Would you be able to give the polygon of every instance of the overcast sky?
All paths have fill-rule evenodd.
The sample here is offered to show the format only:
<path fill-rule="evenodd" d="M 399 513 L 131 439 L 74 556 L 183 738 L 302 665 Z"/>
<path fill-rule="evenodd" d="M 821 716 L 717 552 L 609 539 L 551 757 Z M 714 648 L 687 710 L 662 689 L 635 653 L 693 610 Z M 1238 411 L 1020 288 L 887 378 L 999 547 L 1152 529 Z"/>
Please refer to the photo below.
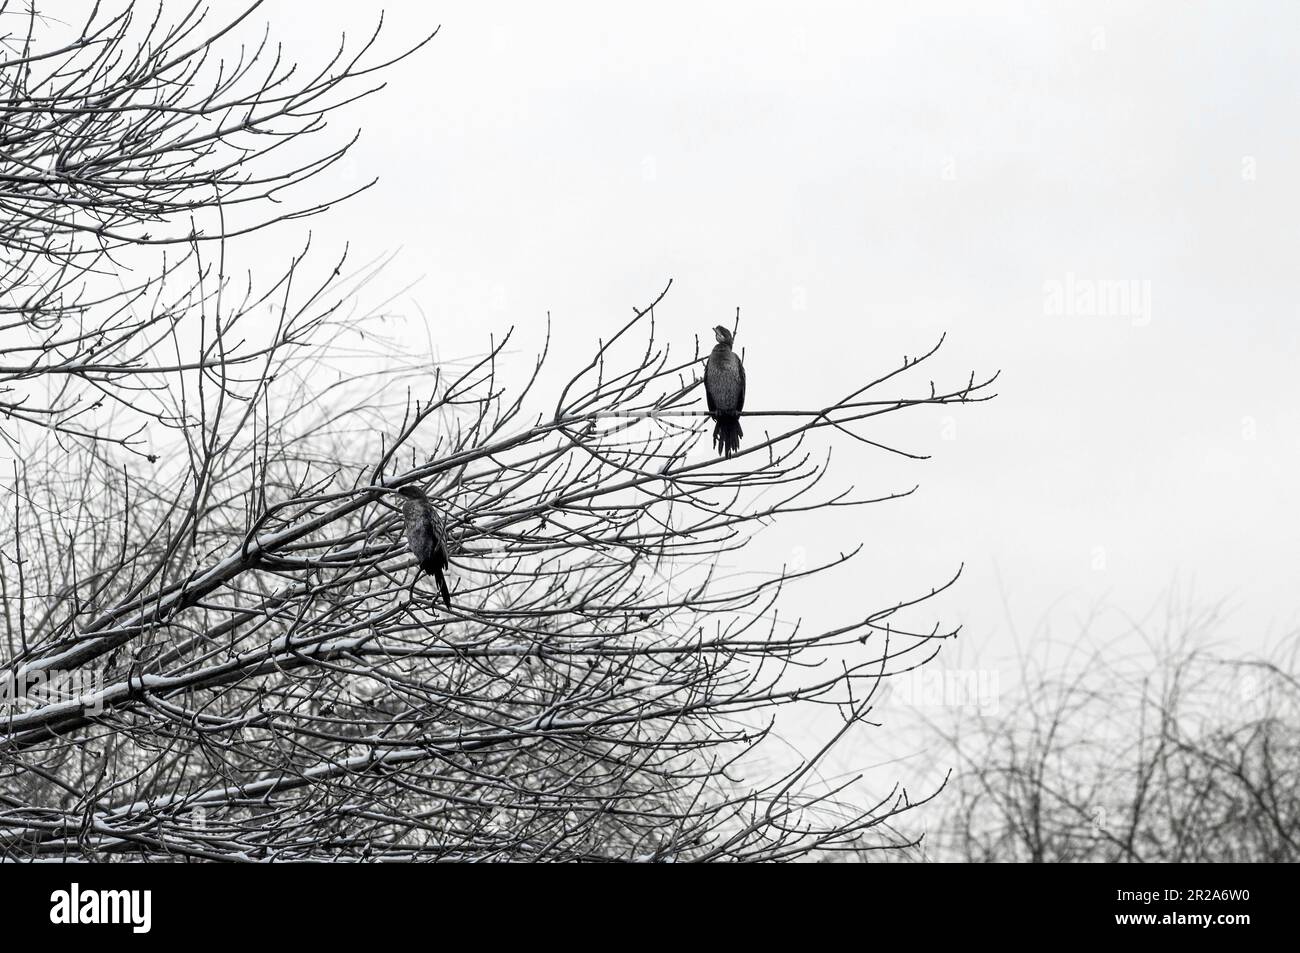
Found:
<path fill-rule="evenodd" d="M 389 88 L 343 118 L 364 130 L 347 174 L 380 184 L 311 226 L 321 244 L 350 242 L 359 256 L 403 248 L 386 282 L 421 281 L 394 305 L 427 324 L 445 356 L 482 352 L 489 333 L 517 325 L 524 350 L 539 345 L 549 310 L 561 354 L 574 355 L 674 279 L 658 317 L 663 332 L 684 346 L 741 307 L 751 405 L 811 407 L 947 337 L 940 374 L 1003 371 L 997 401 L 954 411 L 922 409 L 890 434 L 933 459 L 905 467 L 855 448 L 837 460 L 841 481 L 884 492 L 921 482 L 914 499 L 779 528 L 737 569 L 770 570 L 801 546 L 810 562 L 864 541 L 868 551 L 851 572 L 793 594 L 787 606 L 826 622 L 933 587 L 965 562 L 966 576 L 943 610 L 966 627 L 966 651 L 1005 650 L 1011 637 L 1002 599 L 1026 633 L 1052 608 L 1056 634 L 1095 603 L 1140 617 L 1174 584 L 1235 607 L 1227 637 L 1255 647 L 1293 628 L 1299 548 L 1296 230 L 1300 229 L 1294 45 L 1300 10 L 1295 4 L 984 4 L 978 16 L 961 4 L 661 4 L 387 3 L 390 47 L 442 24 L 431 46 L 387 75 Z M 368 4 L 281 2 L 261 13 L 290 52 L 310 64 L 374 19 Z"/>

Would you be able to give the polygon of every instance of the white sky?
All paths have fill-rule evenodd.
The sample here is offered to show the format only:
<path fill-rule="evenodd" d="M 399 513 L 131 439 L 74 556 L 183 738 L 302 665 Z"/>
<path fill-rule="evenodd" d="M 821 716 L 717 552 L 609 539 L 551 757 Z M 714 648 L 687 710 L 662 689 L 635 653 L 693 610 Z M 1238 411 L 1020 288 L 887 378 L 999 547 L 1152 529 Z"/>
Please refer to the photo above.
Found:
<path fill-rule="evenodd" d="M 1294 626 L 1298 560 L 1297 244 L 1300 150 L 1294 119 L 1299 75 L 1291 49 L 1300 9 L 1290 4 L 1002 4 L 973 16 L 960 4 L 643 4 L 388 3 L 389 44 L 442 24 L 432 46 L 388 75 L 388 89 L 345 117 L 363 127 L 351 174 L 381 177 L 374 191 L 311 225 L 320 244 L 351 242 L 358 256 L 403 247 L 391 284 L 424 276 L 400 309 L 425 314 L 443 355 L 481 352 L 489 332 L 520 325 L 524 346 L 540 343 L 544 312 L 551 311 L 561 353 L 579 351 L 673 278 L 659 322 L 684 347 L 740 305 L 752 404 L 806 407 L 925 348 L 945 329 L 950 373 L 1003 369 L 999 400 L 955 412 L 955 440 L 945 440 L 944 411 L 917 411 L 906 444 L 935 458 L 907 469 L 854 449 L 841 459 L 843 481 L 883 490 L 922 482 L 915 499 L 785 528 L 745 558 L 761 571 L 802 545 L 811 561 L 865 540 L 870 550 L 855 572 L 794 597 L 790 606 L 827 619 L 935 585 L 964 560 L 968 574 L 949 604 L 975 646 L 1005 647 L 1004 591 L 1019 625 L 1030 629 L 1054 603 L 1068 615 L 1101 602 L 1138 615 L 1176 581 L 1205 600 L 1230 599 L 1236 627 L 1224 635 L 1253 646 Z M 324 54 L 342 28 L 359 35 L 375 14 L 352 3 L 282 4 L 260 14 L 303 60 Z M 1150 295 L 1150 309 L 1127 315 L 1048 314 L 1047 283 L 1131 280 Z"/>

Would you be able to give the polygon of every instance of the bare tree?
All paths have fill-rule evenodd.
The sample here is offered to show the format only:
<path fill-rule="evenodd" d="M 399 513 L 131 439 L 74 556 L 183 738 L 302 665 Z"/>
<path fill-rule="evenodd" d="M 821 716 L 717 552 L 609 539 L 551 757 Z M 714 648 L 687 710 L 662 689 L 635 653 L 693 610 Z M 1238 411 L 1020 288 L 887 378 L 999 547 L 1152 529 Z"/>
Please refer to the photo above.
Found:
<path fill-rule="evenodd" d="M 254 310 L 286 293 L 293 273 L 240 302 L 230 302 L 222 270 L 225 238 L 322 211 L 331 200 L 297 201 L 301 188 L 344 156 L 356 136 L 317 152 L 303 148 L 325 133 L 328 113 L 376 90 L 370 75 L 394 61 L 373 57 L 379 30 L 353 51 L 346 42 L 314 73 L 305 73 L 247 23 L 258 2 L 234 18 L 210 26 L 207 8 L 197 2 L 173 22 L 164 19 L 161 4 L 151 20 L 144 5 L 124 4 L 114 11 L 95 3 L 78 29 L 44 16 L 32 4 L 0 3 L 0 246 L 5 256 L 0 268 L 0 334 L 0 437 L 21 453 L 14 427 L 23 423 L 48 428 L 61 438 L 107 442 L 147 453 L 146 428 L 151 425 L 187 430 L 195 426 L 194 408 L 174 405 L 172 386 L 179 374 L 255 376 L 275 350 L 305 341 L 312 328 L 282 307 L 282 326 L 253 334 Z M 223 43 L 242 31 L 253 42 Z"/>
<path fill-rule="evenodd" d="M 816 769 L 835 744 L 868 721 L 880 680 L 929 659 L 955 631 L 918 619 L 933 590 L 812 632 L 777 614 L 785 587 L 851 560 L 733 579 L 719 570 L 764 525 L 807 510 L 862 506 L 913 492 L 866 496 L 828 487 L 829 439 L 856 439 L 883 453 L 917 456 L 871 435 L 876 419 L 918 407 L 987 400 L 992 377 L 941 388 L 918 373 L 940 346 L 855 384 L 828 407 L 747 409 L 747 447 L 726 461 L 708 451 L 699 344 L 678 359 L 655 336 L 656 299 L 634 313 L 558 388 L 543 385 L 547 348 L 521 379 L 507 371 L 509 336 L 472 360 L 436 363 L 399 347 L 384 316 L 356 309 L 357 291 L 381 264 L 315 269 L 299 255 L 267 290 L 227 275 L 223 250 L 258 220 L 230 228 L 225 212 L 320 171 L 338 152 L 279 173 L 258 171 L 282 139 L 237 159 L 244 134 L 301 139 L 369 68 L 349 54 L 305 80 L 262 45 L 238 57 L 238 70 L 209 61 L 231 24 L 196 39 L 198 12 L 133 43 L 129 13 L 83 29 L 77 43 L 40 53 L 38 16 L 1 70 L 28 130 L 0 147 L 0 167 L 28 177 L 0 228 L 30 264 L 6 276 L 12 328 L 29 342 L 2 349 L 9 366 L 11 446 L 42 450 L 15 456 L 1 557 L 7 638 L 0 661 L 12 695 L 0 738 L 0 847 L 8 856 L 245 859 L 788 859 L 907 843 L 889 823 L 918 802 L 896 787 L 864 802 L 849 780 L 824 785 Z M 388 488 L 420 485 L 444 516 L 453 570 L 450 608 L 416 574 Z M 811 755 L 780 776 L 746 781 L 746 766 L 771 740 L 775 713 L 797 705 L 834 706 L 843 722 Z M 164 230 L 202 211 L 216 216 L 217 231 L 171 233 L 182 262 L 146 257 L 135 288 L 100 297 L 75 294 L 105 262 L 150 252 Z M 63 118 L 64 56 L 103 56 L 100 67 L 77 70 L 79 107 Z M 132 95 L 167 100 L 117 120 Z M 36 406 L 30 396 L 44 385 L 59 397 Z M 252 92 L 234 93 L 236 74 L 254 83 Z M 85 395 L 123 407 L 108 414 Z M 188 267 L 184 293 L 167 295 Z"/>
<path fill-rule="evenodd" d="M 1223 656 L 1204 645 L 1223 619 L 1212 609 L 1172 614 L 1164 638 L 1148 642 L 1152 651 L 1120 653 L 1114 643 L 1056 669 L 1044 667 L 1038 653 L 1025 660 L 1022 684 L 995 715 L 968 717 L 939 729 L 958 768 L 945 796 L 942 820 L 925 839 L 932 857 L 982 862 L 1293 862 L 1300 858 L 1300 684 L 1295 677 L 1298 642 L 1292 638 L 1270 657 Z"/>

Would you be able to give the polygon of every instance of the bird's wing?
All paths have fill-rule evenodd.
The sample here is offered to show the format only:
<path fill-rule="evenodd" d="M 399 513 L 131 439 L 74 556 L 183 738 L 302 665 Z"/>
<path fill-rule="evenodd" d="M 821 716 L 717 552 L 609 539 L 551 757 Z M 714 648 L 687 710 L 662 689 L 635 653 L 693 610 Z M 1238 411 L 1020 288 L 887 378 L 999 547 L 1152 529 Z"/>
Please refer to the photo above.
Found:
<path fill-rule="evenodd" d="M 436 534 L 432 523 L 426 514 L 420 514 L 409 522 L 407 533 L 409 547 L 412 553 L 420 563 L 427 561 L 432 555 L 438 543 Z"/>
<path fill-rule="evenodd" d="M 710 373 L 713 363 L 711 356 L 706 363 L 704 378 L 707 408 L 711 414 L 716 410 L 712 386 L 710 380 Z"/>
<path fill-rule="evenodd" d="M 449 555 L 445 525 L 440 514 L 435 511 L 431 511 L 431 516 L 434 535 L 437 542 L 438 555 L 445 566 L 450 566 Z"/>
<path fill-rule="evenodd" d="M 738 393 L 736 405 L 737 412 L 743 411 L 744 407 L 746 392 L 746 377 L 743 364 L 737 355 L 736 363 L 738 374 Z"/>

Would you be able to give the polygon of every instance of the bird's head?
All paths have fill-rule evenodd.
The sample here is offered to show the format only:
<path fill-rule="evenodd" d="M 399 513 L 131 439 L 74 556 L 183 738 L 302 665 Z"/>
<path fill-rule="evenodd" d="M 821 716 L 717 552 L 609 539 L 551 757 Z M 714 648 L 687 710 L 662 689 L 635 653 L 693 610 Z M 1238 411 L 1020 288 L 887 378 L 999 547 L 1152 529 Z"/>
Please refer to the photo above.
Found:
<path fill-rule="evenodd" d="M 731 346 L 733 342 L 733 336 L 731 332 L 723 326 L 720 325 L 713 328 L 717 343 Z"/>
<path fill-rule="evenodd" d="M 418 486 L 412 485 L 407 485 L 392 491 L 407 499 L 420 500 L 427 499 L 424 493 Z"/>

